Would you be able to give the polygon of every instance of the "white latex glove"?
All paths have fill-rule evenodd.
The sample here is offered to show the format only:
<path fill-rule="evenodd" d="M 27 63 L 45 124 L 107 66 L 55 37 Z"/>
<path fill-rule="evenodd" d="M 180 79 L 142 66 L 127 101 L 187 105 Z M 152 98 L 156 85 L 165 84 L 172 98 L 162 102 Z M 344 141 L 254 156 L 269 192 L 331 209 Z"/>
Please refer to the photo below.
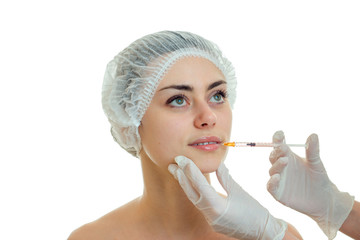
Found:
<path fill-rule="evenodd" d="M 302 158 L 293 153 L 287 145 L 283 144 L 273 150 L 270 156 L 270 161 L 273 164 L 269 172 L 271 176 L 267 188 L 274 198 L 283 204 L 297 211 L 304 213 L 316 221 L 324 233 L 331 239 L 335 237 L 337 232 L 351 211 L 355 199 L 347 193 L 340 192 L 334 184 L 329 179 L 319 154 L 319 143 L 317 134 L 311 134 L 307 140 L 306 145 L 306 158 Z M 285 143 L 285 138 L 282 131 L 277 131 L 273 137 L 273 143 Z"/>
<path fill-rule="evenodd" d="M 227 193 L 228 196 L 226 198 L 219 195 L 216 191 L 207 181 L 205 177 L 197 166 L 189 159 L 179 155 L 175 160 L 177 164 L 169 164 L 169 170 L 178 181 L 189 199 L 202 213 L 215 231 L 238 239 L 261 239 L 266 240 L 283 239 L 287 225 L 284 221 L 274 218 L 269 211 L 242 189 L 231 177 L 228 170 L 222 162 L 216 173 L 220 183 Z"/>

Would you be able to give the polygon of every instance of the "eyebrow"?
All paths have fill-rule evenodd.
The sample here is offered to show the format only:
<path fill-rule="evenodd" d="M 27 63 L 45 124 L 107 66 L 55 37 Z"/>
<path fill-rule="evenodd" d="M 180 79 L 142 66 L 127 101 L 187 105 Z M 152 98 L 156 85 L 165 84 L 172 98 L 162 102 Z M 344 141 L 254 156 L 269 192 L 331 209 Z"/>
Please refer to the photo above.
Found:
<path fill-rule="evenodd" d="M 192 91 L 193 89 L 194 88 L 188 85 L 171 85 L 160 89 L 159 91 L 161 91 L 167 89 L 174 89 L 179 90 Z M 207 91 L 208 91 L 222 84 L 226 84 L 226 81 L 222 80 L 218 80 L 220 81 L 217 81 L 213 83 L 208 86 Z"/>
<path fill-rule="evenodd" d="M 208 91 L 222 84 L 226 84 L 226 81 L 222 80 L 218 80 L 220 81 L 217 81 L 209 85 L 208 90 L 207 88 Z"/>

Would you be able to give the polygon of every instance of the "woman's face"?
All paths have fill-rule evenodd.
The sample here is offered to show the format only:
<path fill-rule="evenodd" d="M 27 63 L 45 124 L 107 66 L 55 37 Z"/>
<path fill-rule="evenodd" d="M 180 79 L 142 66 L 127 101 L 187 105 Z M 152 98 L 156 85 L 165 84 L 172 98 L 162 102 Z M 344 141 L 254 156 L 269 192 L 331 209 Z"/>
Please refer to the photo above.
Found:
<path fill-rule="evenodd" d="M 139 131 L 142 142 L 141 158 L 146 154 L 148 158 L 161 168 L 167 168 L 170 163 L 174 163 L 174 158 L 179 155 L 185 156 L 191 159 L 200 169 L 204 173 L 214 172 L 218 167 L 220 163 L 225 157 L 228 149 L 220 144 L 229 140 L 230 136 L 232 121 L 232 112 L 227 97 L 227 88 L 225 78 L 220 70 L 210 61 L 206 59 L 198 57 L 186 57 L 177 61 L 168 71 L 161 81 L 149 106 L 141 122 Z"/>

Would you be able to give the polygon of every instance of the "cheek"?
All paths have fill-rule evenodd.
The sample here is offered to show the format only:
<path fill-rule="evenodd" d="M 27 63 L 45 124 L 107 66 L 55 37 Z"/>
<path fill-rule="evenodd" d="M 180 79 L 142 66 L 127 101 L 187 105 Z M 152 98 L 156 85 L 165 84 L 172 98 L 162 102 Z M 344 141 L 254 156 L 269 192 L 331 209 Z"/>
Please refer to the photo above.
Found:
<path fill-rule="evenodd" d="M 159 133 L 158 137 L 160 138 L 161 144 L 163 148 L 161 150 L 163 157 L 171 158 L 172 161 L 175 156 L 181 153 L 184 146 L 185 137 L 189 134 L 187 129 L 188 129 L 189 124 L 186 120 L 182 121 L 178 118 L 168 118 L 168 120 L 163 122 L 163 124 L 159 125 L 158 128 Z"/>
<path fill-rule="evenodd" d="M 166 115 L 157 115 L 156 121 L 149 122 L 145 118 L 143 122 L 144 123 L 143 127 L 139 130 L 141 137 L 143 149 L 153 162 L 162 167 L 167 167 L 169 163 L 174 162 L 174 157 L 182 153 L 183 149 L 184 141 L 184 137 L 187 134 L 186 127 L 189 123 L 184 119 L 181 120 L 179 117 Z"/>
<path fill-rule="evenodd" d="M 151 130 L 153 138 L 153 140 L 159 142 L 160 144 L 165 146 L 170 145 L 176 145 L 176 144 L 181 136 L 179 135 L 185 130 L 184 128 L 186 124 L 178 119 L 174 118 L 169 118 L 163 119 L 156 124 L 152 125 L 152 129 Z"/>
<path fill-rule="evenodd" d="M 228 125 L 229 135 L 231 133 L 232 125 L 232 112 L 231 109 L 229 115 Z"/>
<path fill-rule="evenodd" d="M 230 108 L 229 109 L 225 109 L 223 112 L 219 113 L 220 115 L 220 117 L 218 117 L 219 121 L 218 122 L 219 126 L 222 130 L 223 131 L 228 134 L 229 138 L 230 137 L 232 126 L 232 112 Z"/>

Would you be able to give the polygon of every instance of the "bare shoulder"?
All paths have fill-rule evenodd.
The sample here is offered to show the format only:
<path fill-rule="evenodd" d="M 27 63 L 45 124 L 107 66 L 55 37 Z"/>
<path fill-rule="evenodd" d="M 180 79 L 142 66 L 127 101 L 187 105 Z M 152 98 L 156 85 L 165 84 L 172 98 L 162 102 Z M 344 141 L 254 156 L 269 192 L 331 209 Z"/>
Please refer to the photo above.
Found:
<path fill-rule="evenodd" d="M 73 231 L 69 236 L 68 240 L 99 240 L 128 239 L 132 239 L 134 235 L 132 231 L 132 227 L 136 221 L 134 211 L 135 213 L 137 199 L 136 199 L 119 208 L 114 210 L 100 218 L 92 222 L 86 224 Z"/>
<path fill-rule="evenodd" d="M 68 238 L 68 240 L 84 240 L 86 239 L 91 240 L 100 239 L 99 236 L 99 229 L 97 224 L 95 223 L 97 222 L 91 222 L 93 223 L 88 223 L 80 227 L 72 232 Z"/>

